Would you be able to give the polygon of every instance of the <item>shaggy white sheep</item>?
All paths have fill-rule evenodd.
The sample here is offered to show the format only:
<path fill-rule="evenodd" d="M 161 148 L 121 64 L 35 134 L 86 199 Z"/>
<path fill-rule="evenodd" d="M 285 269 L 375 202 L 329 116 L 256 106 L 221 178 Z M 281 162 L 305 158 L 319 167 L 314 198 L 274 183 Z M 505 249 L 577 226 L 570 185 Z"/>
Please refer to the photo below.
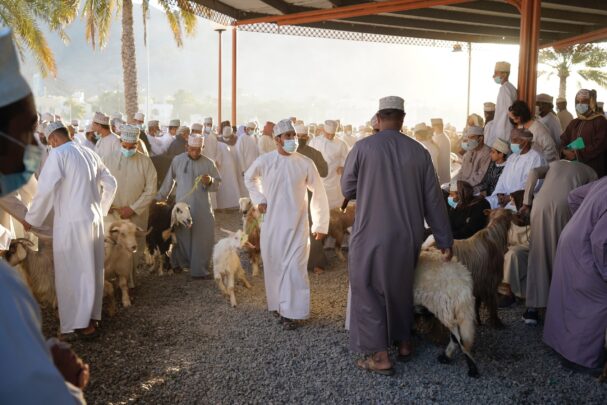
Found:
<path fill-rule="evenodd" d="M 475 333 L 475 300 L 473 294 L 473 284 L 471 275 L 467 268 L 454 258 L 449 262 L 444 262 L 441 252 L 433 248 L 421 252 L 416 269 L 414 285 L 414 303 L 428 309 L 450 332 L 450 341 L 444 353 L 439 356 L 438 360 L 442 363 L 450 363 L 459 345 L 465 355 L 468 368 L 468 375 L 472 377 L 478 377 L 479 373 L 471 354 Z"/>
<path fill-rule="evenodd" d="M 234 291 L 235 279 L 241 280 L 245 287 L 249 289 L 251 288 L 241 264 L 238 250 L 247 245 L 247 238 L 241 229 L 234 233 L 223 229 L 221 230 L 229 235 L 225 238 L 217 242 L 214 248 L 213 257 L 214 278 L 219 288 L 225 295 L 229 296 L 232 307 L 237 305 Z"/>

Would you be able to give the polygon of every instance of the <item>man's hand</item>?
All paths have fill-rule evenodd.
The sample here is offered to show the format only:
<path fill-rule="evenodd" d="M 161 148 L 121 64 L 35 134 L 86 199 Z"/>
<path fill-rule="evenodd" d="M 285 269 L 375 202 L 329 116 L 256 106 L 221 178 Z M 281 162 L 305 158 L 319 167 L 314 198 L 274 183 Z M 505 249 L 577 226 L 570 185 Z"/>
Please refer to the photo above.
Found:
<path fill-rule="evenodd" d="M 318 241 L 322 241 L 327 235 L 322 233 L 313 233 L 314 238 Z"/>
<path fill-rule="evenodd" d="M 202 175 L 201 181 L 204 186 L 207 187 L 211 184 L 212 180 L 212 178 L 208 175 L 204 175 L 203 177 Z"/>
<path fill-rule="evenodd" d="M 528 217 L 530 213 L 531 207 L 531 206 L 525 204 L 520 208 L 519 213 L 523 216 Z"/>
<path fill-rule="evenodd" d="M 445 262 L 449 262 L 451 261 L 453 257 L 453 253 L 452 248 L 447 248 L 445 249 L 441 249 L 441 251 L 443 254 L 443 259 Z"/>
<path fill-rule="evenodd" d="M 21 222 L 23 227 L 26 232 L 29 232 L 31 230 L 32 226 L 26 221 L 24 220 Z"/>
<path fill-rule="evenodd" d="M 258 209 L 261 214 L 265 214 L 267 211 L 267 204 L 265 203 L 263 203 L 258 205 Z"/>
<path fill-rule="evenodd" d="M 570 160 L 575 160 L 576 158 L 576 152 L 570 149 L 564 149 L 562 152 L 565 159 Z"/>
<path fill-rule="evenodd" d="M 84 362 L 81 358 L 76 355 L 69 344 L 56 340 L 58 341 L 52 343 L 50 350 L 56 367 L 61 373 L 65 380 L 77 387 L 83 389 L 88 385 L 90 374 L 89 365 Z"/>
<path fill-rule="evenodd" d="M 344 168 L 340 166 L 340 168 L 339 166 L 336 170 L 336 173 L 341 176 L 343 174 Z"/>
<path fill-rule="evenodd" d="M 129 207 L 123 207 L 118 209 L 119 214 L 121 219 L 128 219 L 135 215 L 135 212 Z"/>
<path fill-rule="evenodd" d="M 503 207 L 510 203 L 510 195 L 508 194 L 498 194 L 498 202 L 501 207 Z"/>

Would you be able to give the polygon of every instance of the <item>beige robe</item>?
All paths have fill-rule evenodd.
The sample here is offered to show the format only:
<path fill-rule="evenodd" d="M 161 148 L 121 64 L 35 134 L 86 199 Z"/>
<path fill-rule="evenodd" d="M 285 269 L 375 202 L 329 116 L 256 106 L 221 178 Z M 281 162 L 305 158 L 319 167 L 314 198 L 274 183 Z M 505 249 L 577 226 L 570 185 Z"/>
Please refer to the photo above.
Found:
<path fill-rule="evenodd" d="M 477 188 L 481 182 L 487 170 L 491 160 L 490 155 L 491 150 L 488 146 L 484 145 L 480 150 L 467 151 L 464 155 L 462 161 L 462 166 L 460 171 L 454 180 L 460 180 L 468 182 L 472 187 Z"/>

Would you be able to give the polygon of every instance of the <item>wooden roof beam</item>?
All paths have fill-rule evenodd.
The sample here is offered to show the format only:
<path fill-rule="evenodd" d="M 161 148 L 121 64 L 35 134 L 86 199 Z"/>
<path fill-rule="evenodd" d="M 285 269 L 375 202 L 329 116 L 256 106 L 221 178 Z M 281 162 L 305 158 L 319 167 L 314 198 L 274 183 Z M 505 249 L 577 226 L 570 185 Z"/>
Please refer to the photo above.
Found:
<path fill-rule="evenodd" d="M 607 40 L 607 28 L 603 28 L 594 31 L 564 39 L 558 40 L 554 42 L 544 44 L 539 47 L 546 48 L 550 47 L 557 48 L 562 48 L 570 46 L 577 44 L 594 42 L 603 40 Z"/>

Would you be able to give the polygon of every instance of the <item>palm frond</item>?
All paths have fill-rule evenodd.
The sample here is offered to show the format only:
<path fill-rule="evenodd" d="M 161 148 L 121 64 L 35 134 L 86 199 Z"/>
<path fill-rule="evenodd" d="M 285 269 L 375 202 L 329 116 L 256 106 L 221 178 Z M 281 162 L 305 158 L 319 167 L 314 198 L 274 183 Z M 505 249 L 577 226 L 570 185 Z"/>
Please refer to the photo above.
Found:
<path fill-rule="evenodd" d="M 577 72 L 584 80 L 589 81 L 596 83 L 602 87 L 607 87 L 607 72 L 599 70 L 593 69 L 584 69 Z"/>
<path fill-rule="evenodd" d="M 104 48 L 108 41 L 111 25 L 113 12 L 119 8 L 116 0 L 85 0 L 82 12 L 82 16 L 85 21 L 85 36 L 88 42 L 94 47 Z"/>
<path fill-rule="evenodd" d="M 143 24 L 144 34 L 143 38 L 144 42 L 144 46 L 147 46 L 147 21 L 150 15 L 149 10 L 149 0 L 143 0 L 142 3 Z"/>
<path fill-rule="evenodd" d="M 197 17 L 195 11 L 192 6 L 188 0 L 178 0 L 177 3 L 180 9 L 180 13 L 184 28 L 187 36 L 192 36 L 196 33 Z"/>
<path fill-rule="evenodd" d="M 169 3 L 165 1 L 161 1 L 160 3 L 164 9 L 166 14 L 167 20 L 171 29 L 173 33 L 176 44 L 179 47 L 183 46 L 183 41 L 181 27 L 181 23 L 180 16 L 178 11 L 172 9 Z"/>

